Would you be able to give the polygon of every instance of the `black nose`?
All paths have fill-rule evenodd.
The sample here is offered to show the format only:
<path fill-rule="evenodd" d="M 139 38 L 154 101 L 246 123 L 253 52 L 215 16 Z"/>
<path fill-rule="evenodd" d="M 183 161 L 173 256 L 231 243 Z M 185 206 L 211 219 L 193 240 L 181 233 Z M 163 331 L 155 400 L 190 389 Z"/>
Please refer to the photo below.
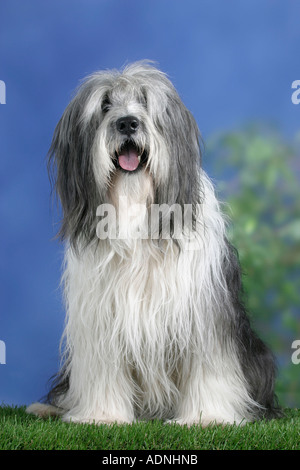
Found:
<path fill-rule="evenodd" d="M 136 132 L 140 124 L 139 119 L 134 116 L 126 116 L 117 120 L 116 123 L 117 130 L 122 134 L 130 135 Z"/>

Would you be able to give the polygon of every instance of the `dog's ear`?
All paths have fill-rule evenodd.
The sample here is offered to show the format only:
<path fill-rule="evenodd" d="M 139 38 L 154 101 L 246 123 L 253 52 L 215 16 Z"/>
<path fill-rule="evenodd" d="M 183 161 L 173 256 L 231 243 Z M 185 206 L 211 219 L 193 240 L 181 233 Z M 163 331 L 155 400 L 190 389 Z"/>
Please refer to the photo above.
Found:
<path fill-rule="evenodd" d="M 182 102 L 174 88 L 170 88 L 166 93 L 165 108 L 163 112 L 157 113 L 154 119 L 156 127 L 165 140 L 169 156 L 169 168 L 168 177 L 165 184 L 158 188 L 158 203 L 178 204 L 182 205 L 199 203 L 200 191 L 201 142 L 201 138 L 199 130 L 195 120 L 191 114 Z"/>
<path fill-rule="evenodd" d="M 177 202 L 181 204 L 191 204 L 199 202 L 200 168 L 201 161 L 200 138 L 200 133 L 195 120 L 192 115 L 187 109 L 178 96 L 175 99 L 171 97 L 168 101 L 166 112 L 169 130 L 168 136 L 169 140 L 171 174 L 175 184 L 178 188 L 178 193 L 176 196 Z"/>
<path fill-rule="evenodd" d="M 59 235 L 62 240 L 68 238 L 71 244 L 76 246 L 78 239 L 84 237 L 85 241 L 89 241 L 92 236 L 91 230 L 94 222 L 97 203 L 92 199 L 96 194 L 96 185 L 93 173 L 91 154 L 91 150 L 97 125 L 96 121 L 91 119 L 83 125 L 82 119 L 83 105 L 79 95 L 76 95 L 67 107 L 56 127 L 49 153 L 48 168 L 51 178 L 54 183 L 56 192 L 60 199 L 63 213 L 63 218 Z"/>

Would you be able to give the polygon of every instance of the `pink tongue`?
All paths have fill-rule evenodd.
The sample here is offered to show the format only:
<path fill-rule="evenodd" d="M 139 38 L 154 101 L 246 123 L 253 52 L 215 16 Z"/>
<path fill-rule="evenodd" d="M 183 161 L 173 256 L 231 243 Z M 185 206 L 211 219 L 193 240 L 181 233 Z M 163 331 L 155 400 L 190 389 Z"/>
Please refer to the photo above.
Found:
<path fill-rule="evenodd" d="M 121 152 L 123 153 L 119 155 L 118 159 L 120 167 L 125 170 L 130 171 L 135 171 L 139 164 L 139 160 L 137 151 L 134 149 L 127 149 Z"/>

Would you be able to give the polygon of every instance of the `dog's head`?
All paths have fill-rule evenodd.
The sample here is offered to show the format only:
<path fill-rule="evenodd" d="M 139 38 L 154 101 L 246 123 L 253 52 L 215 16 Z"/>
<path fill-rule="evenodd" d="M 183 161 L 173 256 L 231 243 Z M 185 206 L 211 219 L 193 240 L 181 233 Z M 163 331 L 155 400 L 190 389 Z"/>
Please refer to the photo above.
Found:
<path fill-rule="evenodd" d="M 49 154 L 49 163 L 55 174 L 56 189 L 61 201 L 63 212 L 63 221 L 60 234 L 62 238 L 68 237 L 72 243 L 76 243 L 77 239 L 84 236 L 88 242 L 95 236 L 95 217 L 97 205 L 107 201 L 115 180 L 126 179 L 128 186 L 144 176 L 151 179 L 153 199 L 156 204 L 194 204 L 198 202 L 200 192 L 199 187 L 200 151 L 198 128 L 194 119 L 182 102 L 173 86 L 165 74 L 146 62 L 138 62 L 126 67 L 123 71 L 101 71 L 87 77 L 66 109 L 56 128 Z"/>

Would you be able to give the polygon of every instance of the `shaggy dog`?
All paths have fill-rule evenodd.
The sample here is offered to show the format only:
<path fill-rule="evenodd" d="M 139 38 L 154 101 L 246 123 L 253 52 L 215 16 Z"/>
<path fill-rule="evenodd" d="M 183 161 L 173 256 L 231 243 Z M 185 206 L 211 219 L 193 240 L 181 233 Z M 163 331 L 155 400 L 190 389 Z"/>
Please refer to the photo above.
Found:
<path fill-rule="evenodd" d="M 147 62 L 138 62 L 126 67 L 123 71 L 101 71 L 87 77 L 66 109 L 56 128 L 50 152 L 50 167 L 54 170 L 56 189 L 62 205 L 63 217 L 60 234 L 66 245 L 63 281 L 67 313 L 63 344 L 62 365 L 45 404 L 32 404 L 27 411 L 40 415 L 58 414 L 66 421 L 105 423 L 129 423 L 135 420 L 159 418 L 182 424 L 239 423 L 278 416 L 274 388 L 275 367 L 272 354 L 252 330 L 241 297 L 241 275 L 236 253 L 226 238 L 224 219 L 210 181 L 201 167 L 199 128 L 166 75 Z"/>

